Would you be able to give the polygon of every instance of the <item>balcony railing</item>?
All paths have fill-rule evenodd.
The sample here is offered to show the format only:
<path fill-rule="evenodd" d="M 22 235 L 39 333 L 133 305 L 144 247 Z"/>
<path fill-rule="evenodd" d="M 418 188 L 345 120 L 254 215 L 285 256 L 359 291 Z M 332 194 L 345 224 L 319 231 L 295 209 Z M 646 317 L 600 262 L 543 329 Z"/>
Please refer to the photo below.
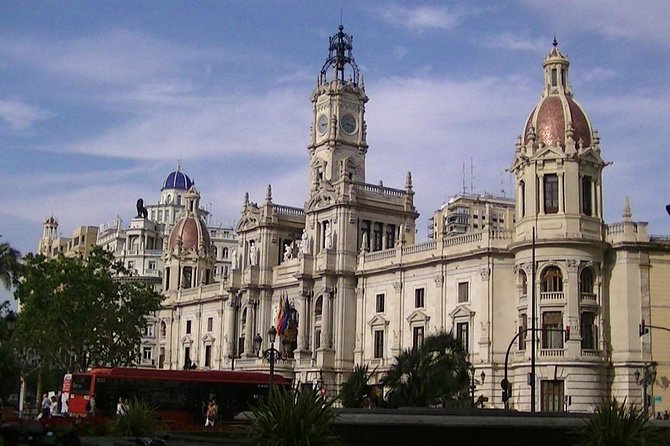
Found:
<path fill-rule="evenodd" d="M 589 303 L 593 303 L 593 304 L 597 303 L 597 297 L 595 293 L 591 293 L 581 292 L 580 294 L 580 298 L 581 302 Z"/>
<path fill-rule="evenodd" d="M 540 349 L 539 352 L 539 356 L 542 357 L 564 357 L 565 354 L 565 350 L 561 348 L 551 348 L 549 349 Z"/>
<path fill-rule="evenodd" d="M 560 291 L 562 292 L 541 292 L 540 295 L 541 300 L 553 300 L 551 301 L 559 300 L 563 300 L 564 298 L 564 292 Z"/>

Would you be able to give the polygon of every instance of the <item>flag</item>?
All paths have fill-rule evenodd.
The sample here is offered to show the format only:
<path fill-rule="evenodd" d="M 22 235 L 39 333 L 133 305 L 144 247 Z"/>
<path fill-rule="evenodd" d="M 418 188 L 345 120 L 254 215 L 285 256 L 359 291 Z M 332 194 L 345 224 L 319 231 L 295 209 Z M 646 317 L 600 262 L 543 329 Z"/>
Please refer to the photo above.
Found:
<path fill-rule="evenodd" d="M 281 333 L 283 334 L 286 330 L 288 328 L 288 324 L 290 317 L 292 309 L 289 302 L 288 297 L 288 295 L 285 295 L 285 299 L 283 311 L 283 315 L 281 329 Z"/>
<path fill-rule="evenodd" d="M 277 318 L 277 322 L 275 327 L 277 332 L 281 335 L 282 330 L 281 329 L 283 317 L 283 301 L 281 296 L 280 295 L 279 302 L 279 306 Z"/>

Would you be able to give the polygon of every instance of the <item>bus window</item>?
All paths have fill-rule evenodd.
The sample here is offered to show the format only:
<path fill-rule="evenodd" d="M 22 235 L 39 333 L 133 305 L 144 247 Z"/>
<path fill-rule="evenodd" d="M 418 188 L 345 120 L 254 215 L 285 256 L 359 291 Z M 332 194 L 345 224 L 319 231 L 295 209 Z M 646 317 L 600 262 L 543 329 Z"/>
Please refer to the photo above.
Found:
<path fill-rule="evenodd" d="M 71 388 L 70 393 L 76 395 L 88 395 L 90 391 L 91 383 L 91 375 L 81 375 L 77 374 L 72 376 L 71 383 Z"/>

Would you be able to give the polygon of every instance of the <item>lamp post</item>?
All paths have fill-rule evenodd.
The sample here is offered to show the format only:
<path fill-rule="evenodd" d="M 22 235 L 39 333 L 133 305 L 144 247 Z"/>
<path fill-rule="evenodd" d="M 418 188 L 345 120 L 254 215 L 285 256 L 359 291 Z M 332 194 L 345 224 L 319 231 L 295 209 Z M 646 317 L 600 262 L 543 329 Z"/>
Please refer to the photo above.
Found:
<path fill-rule="evenodd" d="M 648 413 L 650 405 L 650 396 L 648 393 L 648 386 L 652 385 L 655 381 L 656 377 L 656 372 L 654 364 L 646 364 L 644 367 L 644 371 L 642 374 L 639 369 L 634 372 L 636 383 L 641 385 L 643 389 L 643 409 L 645 416 L 648 416 Z"/>
<path fill-rule="evenodd" d="M 471 380 L 470 386 L 471 394 L 471 401 L 472 407 L 475 407 L 475 390 L 477 385 L 483 385 L 486 375 L 483 369 L 480 375 L 480 380 L 475 379 L 475 369 L 471 366 L 470 370 Z"/>
<path fill-rule="evenodd" d="M 274 368 L 276 361 L 285 359 L 281 351 L 275 349 L 274 344 L 276 339 L 277 331 L 273 325 L 268 331 L 268 338 L 270 342 L 270 347 L 266 350 L 262 351 L 262 357 L 269 361 L 270 365 L 270 379 L 269 383 L 271 389 L 274 384 Z M 254 345 L 256 351 L 261 351 L 261 347 L 263 339 L 258 333 L 254 338 Z"/>

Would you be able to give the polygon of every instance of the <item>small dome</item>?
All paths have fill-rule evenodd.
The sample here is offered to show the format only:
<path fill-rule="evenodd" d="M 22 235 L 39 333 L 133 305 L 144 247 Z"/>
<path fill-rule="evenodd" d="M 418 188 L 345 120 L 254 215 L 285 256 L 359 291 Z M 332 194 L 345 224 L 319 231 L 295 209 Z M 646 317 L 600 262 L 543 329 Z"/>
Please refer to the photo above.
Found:
<path fill-rule="evenodd" d="M 547 146 L 555 146 L 557 142 L 563 147 L 566 142 L 566 123 L 571 123 L 573 132 L 572 138 L 577 144 L 581 140 L 585 147 L 590 146 L 592 141 L 590 125 L 585 113 L 581 107 L 570 95 L 552 95 L 544 98 L 532 111 L 526 123 L 524 131 L 524 143 L 528 143 L 528 137 L 530 126 L 534 127 L 537 141 Z"/>
<path fill-rule="evenodd" d="M 197 251 L 201 245 L 208 252 L 211 242 L 209 234 L 203 222 L 196 216 L 190 213 L 177 221 L 170 234 L 169 243 L 169 248 L 172 249 L 177 245 L 177 241 L 181 238 L 181 247 L 182 251 Z"/>
<path fill-rule="evenodd" d="M 199 203 L 200 195 L 194 186 L 191 186 L 185 195 L 185 211 L 175 224 L 171 231 L 168 245 L 170 250 L 177 246 L 178 241 L 181 240 L 181 250 L 185 252 L 190 251 L 199 251 L 201 246 L 207 253 L 210 251 L 211 239 L 205 224 L 199 216 Z"/>
<path fill-rule="evenodd" d="M 178 169 L 170 173 L 167 177 L 161 190 L 170 189 L 174 189 L 187 190 L 193 185 L 193 181 L 184 173 Z"/>

